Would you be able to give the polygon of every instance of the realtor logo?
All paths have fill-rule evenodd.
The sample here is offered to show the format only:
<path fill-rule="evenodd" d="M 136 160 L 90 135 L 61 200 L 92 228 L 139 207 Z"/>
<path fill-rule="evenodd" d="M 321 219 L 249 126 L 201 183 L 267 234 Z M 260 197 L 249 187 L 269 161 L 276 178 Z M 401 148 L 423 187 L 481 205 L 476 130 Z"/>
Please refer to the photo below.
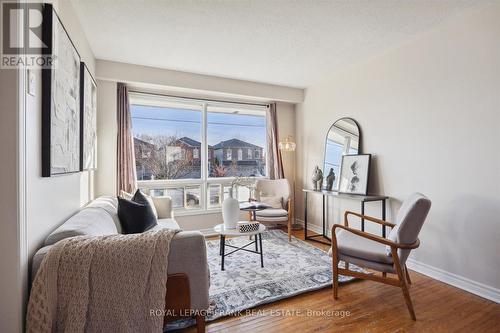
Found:
<path fill-rule="evenodd" d="M 17 68 L 21 67 L 34 68 L 49 68 L 52 63 L 52 59 L 49 48 L 44 44 L 42 36 L 43 32 L 42 28 L 43 18 L 43 3 L 22 3 L 2 1 L 1 6 L 2 28 L 1 39 L 1 68 Z"/>

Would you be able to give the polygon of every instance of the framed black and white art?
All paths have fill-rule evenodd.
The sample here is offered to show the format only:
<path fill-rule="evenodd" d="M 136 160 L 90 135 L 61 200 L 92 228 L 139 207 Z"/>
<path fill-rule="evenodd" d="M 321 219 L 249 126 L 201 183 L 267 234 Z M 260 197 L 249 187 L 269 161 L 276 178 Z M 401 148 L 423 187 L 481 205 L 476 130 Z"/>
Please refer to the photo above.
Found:
<path fill-rule="evenodd" d="M 81 170 L 93 170 L 97 169 L 97 127 L 97 85 L 90 72 L 84 62 L 81 62 L 80 67 L 80 76 L 81 80 L 80 89 L 80 94 L 81 98 L 80 103 L 80 132 L 81 138 L 80 142 L 81 156 L 80 166 Z"/>
<path fill-rule="evenodd" d="M 367 195 L 371 154 L 362 154 L 360 155 L 345 155 L 342 157 L 342 161 L 339 182 L 339 192 L 342 193 L 362 195 Z"/>
<path fill-rule="evenodd" d="M 42 177 L 48 177 L 56 175 L 80 172 L 80 56 L 63 25 L 53 8 L 52 4 L 44 4 L 42 31 L 42 39 L 52 60 L 51 65 L 42 69 Z"/>

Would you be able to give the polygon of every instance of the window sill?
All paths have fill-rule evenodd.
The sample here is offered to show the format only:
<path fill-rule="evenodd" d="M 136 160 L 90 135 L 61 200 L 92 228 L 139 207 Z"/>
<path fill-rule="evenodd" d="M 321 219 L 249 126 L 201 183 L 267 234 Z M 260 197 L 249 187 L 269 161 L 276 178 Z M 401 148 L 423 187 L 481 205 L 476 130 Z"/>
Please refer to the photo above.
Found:
<path fill-rule="evenodd" d="M 221 208 L 217 208 L 213 209 L 209 209 L 183 210 L 174 211 L 174 218 L 178 216 L 195 216 L 202 215 L 215 214 L 219 214 L 223 211 L 222 210 Z"/>

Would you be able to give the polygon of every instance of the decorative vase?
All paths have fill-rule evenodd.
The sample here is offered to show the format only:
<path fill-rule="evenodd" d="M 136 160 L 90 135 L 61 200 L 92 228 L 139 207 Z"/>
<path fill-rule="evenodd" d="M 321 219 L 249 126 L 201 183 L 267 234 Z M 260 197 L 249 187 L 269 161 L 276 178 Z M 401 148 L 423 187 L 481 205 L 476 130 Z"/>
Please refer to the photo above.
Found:
<path fill-rule="evenodd" d="M 222 206 L 222 213 L 224 224 L 225 229 L 236 229 L 239 218 L 239 201 L 233 197 L 232 187 L 229 191 L 229 197 L 224 200 Z"/>

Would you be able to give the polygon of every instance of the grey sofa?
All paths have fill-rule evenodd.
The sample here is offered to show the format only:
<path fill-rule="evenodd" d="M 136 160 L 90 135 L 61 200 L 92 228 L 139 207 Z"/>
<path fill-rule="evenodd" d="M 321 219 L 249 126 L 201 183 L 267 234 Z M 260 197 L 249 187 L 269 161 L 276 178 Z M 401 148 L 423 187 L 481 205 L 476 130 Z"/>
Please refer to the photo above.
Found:
<path fill-rule="evenodd" d="M 180 231 L 173 238 L 168 259 L 168 276 L 186 275 L 189 282 L 189 309 L 198 313 L 206 310 L 209 305 L 208 293 L 209 285 L 209 271 L 207 261 L 206 245 L 204 237 L 199 231 Z M 85 235 L 94 236 L 116 234 L 121 233 L 121 227 L 117 213 L 117 199 L 113 197 L 100 197 L 90 203 L 56 229 L 46 238 L 44 247 L 38 250 L 34 256 L 32 266 L 32 279 L 34 278 L 43 258 L 52 245 L 65 238 Z M 153 198 L 158 214 L 158 225 L 154 228 L 171 228 L 180 229 L 173 217 L 171 201 L 168 197 Z"/>

